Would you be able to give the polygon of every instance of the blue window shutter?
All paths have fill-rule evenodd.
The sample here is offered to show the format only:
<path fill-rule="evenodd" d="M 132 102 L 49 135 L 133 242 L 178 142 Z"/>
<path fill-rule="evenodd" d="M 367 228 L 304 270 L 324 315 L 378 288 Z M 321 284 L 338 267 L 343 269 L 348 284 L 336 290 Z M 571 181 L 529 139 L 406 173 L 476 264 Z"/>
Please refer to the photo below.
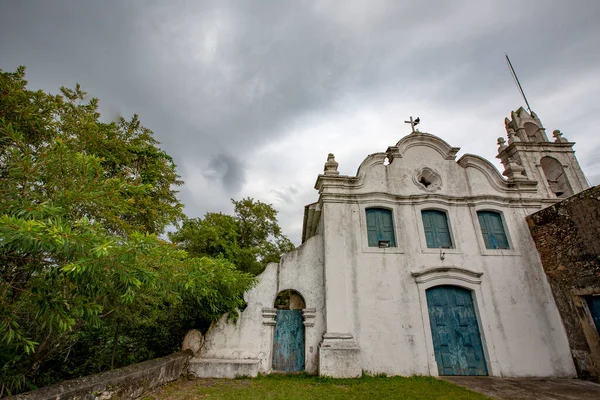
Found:
<path fill-rule="evenodd" d="M 449 228 L 448 226 L 446 214 L 437 210 L 434 215 L 435 215 L 435 219 L 436 223 L 435 226 L 437 239 L 439 242 L 437 247 L 448 248 L 452 247 Z"/>
<path fill-rule="evenodd" d="M 380 236 L 380 240 L 389 240 L 391 248 L 396 246 L 395 241 L 394 229 L 392 217 L 392 214 L 390 210 L 382 210 L 381 215 Z"/>
<path fill-rule="evenodd" d="M 423 222 L 427 245 L 428 248 L 451 248 L 452 244 L 451 237 L 446 215 L 444 212 L 433 210 L 423 210 L 422 213 Z"/>
<path fill-rule="evenodd" d="M 490 217 L 492 221 L 492 231 L 496 239 L 497 243 L 497 247 L 500 249 L 509 249 L 508 241 L 504 227 L 502 222 L 501 215 L 497 213 L 490 213 Z"/>
<path fill-rule="evenodd" d="M 490 238 L 489 236 L 490 234 L 488 221 L 486 217 L 486 213 L 480 212 L 478 212 L 478 217 L 484 241 L 485 246 L 488 250 L 494 248 L 490 242 Z"/>
<path fill-rule="evenodd" d="M 430 248 L 434 248 L 438 247 L 436 241 L 435 233 L 434 228 L 434 224 L 432 220 L 431 211 L 422 211 L 422 216 L 425 235 L 426 239 L 427 247 Z"/>
<path fill-rule="evenodd" d="M 379 240 L 389 240 L 391 247 L 396 247 L 392 214 L 391 210 L 371 208 L 366 210 L 367 223 L 368 243 L 368 247 L 379 247 Z"/>
<path fill-rule="evenodd" d="M 478 217 L 482 231 L 486 248 L 491 249 L 509 249 L 508 241 L 502 222 L 501 214 L 487 211 L 483 211 L 478 213 Z"/>
<path fill-rule="evenodd" d="M 367 223 L 368 243 L 368 247 L 378 247 L 377 222 L 377 209 L 367 209 L 366 212 Z"/>

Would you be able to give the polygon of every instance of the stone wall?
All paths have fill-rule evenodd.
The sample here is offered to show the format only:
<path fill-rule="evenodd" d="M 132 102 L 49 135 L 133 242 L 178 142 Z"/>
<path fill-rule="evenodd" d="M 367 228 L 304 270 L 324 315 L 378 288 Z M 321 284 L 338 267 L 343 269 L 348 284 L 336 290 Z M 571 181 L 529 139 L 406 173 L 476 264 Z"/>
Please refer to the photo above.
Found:
<path fill-rule="evenodd" d="M 192 354 L 190 350 L 185 352 L 177 353 L 165 357 L 144 362 L 102 373 L 66 381 L 30 392 L 7 398 L 6 400 L 69 400 L 84 399 L 89 400 L 96 399 L 101 400 L 116 398 L 137 398 L 148 391 L 177 379 L 187 373 L 188 361 Z"/>
<path fill-rule="evenodd" d="M 573 357 L 580 377 L 600 380 L 600 338 L 596 330 L 584 297 L 600 293 L 600 186 L 596 186 L 533 214 L 526 219 L 540 255 L 543 267 L 549 281 L 567 333 Z"/>

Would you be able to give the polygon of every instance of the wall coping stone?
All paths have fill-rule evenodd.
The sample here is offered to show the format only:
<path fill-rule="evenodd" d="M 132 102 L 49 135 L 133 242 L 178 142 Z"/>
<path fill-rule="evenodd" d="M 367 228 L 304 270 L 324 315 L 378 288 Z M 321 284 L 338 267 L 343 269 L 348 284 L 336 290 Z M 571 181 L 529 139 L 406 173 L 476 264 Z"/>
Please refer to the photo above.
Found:
<path fill-rule="evenodd" d="M 126 398 L 136 398 L 154 388 L 175 380 L 187 373 L 188 360 L 194 355 L 188 350 L 183 352 L 176 353 L 163 357 L 135 364 L 106 372 L 65 381 L 41 388 L 37 390 L 20 394 L 6 398 L 6 400 L 45 400 L 110 399 L 114 396 Z"/>

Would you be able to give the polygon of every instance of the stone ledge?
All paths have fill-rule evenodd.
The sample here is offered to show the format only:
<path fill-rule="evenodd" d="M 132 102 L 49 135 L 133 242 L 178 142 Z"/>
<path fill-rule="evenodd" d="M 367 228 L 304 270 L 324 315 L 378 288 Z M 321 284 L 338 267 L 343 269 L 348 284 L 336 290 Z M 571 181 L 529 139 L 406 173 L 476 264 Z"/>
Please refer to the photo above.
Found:
<path fill-rule="evenodd" d="M 157 387 L 177 379 L 186 373 L 188 360 L 192 355 L 191 351 L 186 351 L 132 365 L 114 370 L 75 379 L 48 386 L 37 390 L 9 397 L 5 400 L 50 400 L 109 399 L 114 397 L 125 398 L 138 398 L 146 392 Z"/>
<path fill-rule="evenodd" d="M 324 334 L 324 339 L 320 346 L 319 353 L 319 375 L 335 378 L 356 378 L 362 375 L 360 349 L 353 336 L 349 333 L 340 333 L 330 332 Z"/>
<path fill-rule="evenodd" d="M 256 377 L 258 373 L 260 359 L 228 359 L 206 358 L 191 358 L 188 367 L 188 372 L 193 375 L 200 378 L 227 378 L 231 379 L 242 376 Z"/>

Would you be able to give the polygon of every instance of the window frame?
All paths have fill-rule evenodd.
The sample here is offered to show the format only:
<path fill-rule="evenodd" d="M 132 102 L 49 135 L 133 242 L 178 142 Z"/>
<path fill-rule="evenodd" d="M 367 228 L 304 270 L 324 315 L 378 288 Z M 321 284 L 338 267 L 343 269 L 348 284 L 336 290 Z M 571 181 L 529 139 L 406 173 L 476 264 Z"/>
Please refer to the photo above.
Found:
<path fill-rule="evenodd" d="M 442 209 L 435 207 L 425 207 L 420 209 L 419 215 L 421 224 L 420 228 L 421 228 L 422 235 L 425 239 L 425 247 L 429 250 L 439 251 L 441 249 L 442 251 L 451 250 L 456 248 L 454 237 L 452 230 L 449 216 L 447 210 Z M 425 232 L 425 222 L 423 217 L 425 212 L 433 212 L 438 213 L 444 216 L 448 232 L 449 239 L 450 243 L 450 247 L 430 247 L 427 242 L 427 236 Z"/>
<path fill-rule="evenodd" d="M 471 215 L 474 228 L 481 255 L 486 256 L 521 256 L 519 243 L 512 240 L 512 233 L 508 226 L 509 216 L 501 208 L 488 205 L 480 205 L 478 206 L 470 207 Z M 479 221 L 478 212 L 482 211 L 494 212 L 500 215 L 506 237 L 508 242 L 509 248 L 507 249 L 490 249 L 486 248 Z M 516 230 L 520 229 L 515 223 L 511 223 L 511 226 Z"/>
<path fill-rule="evenodd" d="M 502 213 L 495 210 L 483 209 L 476 211 L 478 226 L 479 224 L 479 231 L 482 237 L 484 243 L 484 247 L 488 250 L 510 250 L 511 248 L 510 241 L 509 243 L 506 227 Z M 499 218 L 506 244 L 507 247 L 497 247 L 495 248 L 487 246 L 486 241 L 485 235 L 483 231 L 483 227 L 481 222 L 480 215 L 484 214 L 493 215 Z M 488 242 L 489 238 L 490 232 L 488 232 Z"/>
<path fill-rule="evenodd" d="M 377 230 L 378 236 L 377 245 L 371 245 L 369 242 L 369 213 L 370 211 L 383 213 L 391 219 L 391 232 L 392 236 L 391 240 L 390 247 L 397 247 L 397 243 L 395 231 L 395 227 L 393 215 L 393 211 L 389 208 L 373 207 L 366 207 L 365 210 L 365 216 L 367 224 L 366 223 L 367 231 L 367 243 L 368 247 L 381 247 L 378 245 L 379 241 L 379 234 L 382 228 L 376 223 Z"/>
<path fill-rule="evenodd" d="M 401 236 L 399 232 L 403 232 L 403 228 L 401 224 L 402 219 L 400 217 L 398 207 L 394 207 L 381 202 L 368 202 L 370 203 L 359 204 L 358 208 L 360 225 L 360 238 L 362 245 L 362 249 L 363 253 L 380 253 L 395 254 L 404 253 L 404 248 L 400 240 Z M 392 247 L 383 248 L 376 246 L 368 246 L 368 230 L 366 212 L 367 209 L 380 209 L 390 211 L 392 219 L 394 237 L 396 246 Z"/>
<path fill-rule="evenodd" d="M 421 245 L 421 254 L 435 254 L 439 255 L 441 249 L 441 252 L 447 255 L 454 254 L 462 254 L 461 246 L 461 242 L 457 240 L 457 236 L 454 231 L 452 222 L 453 218 L 458 218 L 460 211 L 453 207 L 441 203 L 425 202 L 420 204 L 415 204 L 412 208 L 414 221 L 416 224 L 418 232 L 415 233 Z M 422 215 L 422 210 L 437 210 L 446 213 L 451 239 L 454 247 L 449 249 L 429 248 L 427 246 L 423 222 Z M 414 232 L 414 227 L 411 227 L 409 231 Z"/>

